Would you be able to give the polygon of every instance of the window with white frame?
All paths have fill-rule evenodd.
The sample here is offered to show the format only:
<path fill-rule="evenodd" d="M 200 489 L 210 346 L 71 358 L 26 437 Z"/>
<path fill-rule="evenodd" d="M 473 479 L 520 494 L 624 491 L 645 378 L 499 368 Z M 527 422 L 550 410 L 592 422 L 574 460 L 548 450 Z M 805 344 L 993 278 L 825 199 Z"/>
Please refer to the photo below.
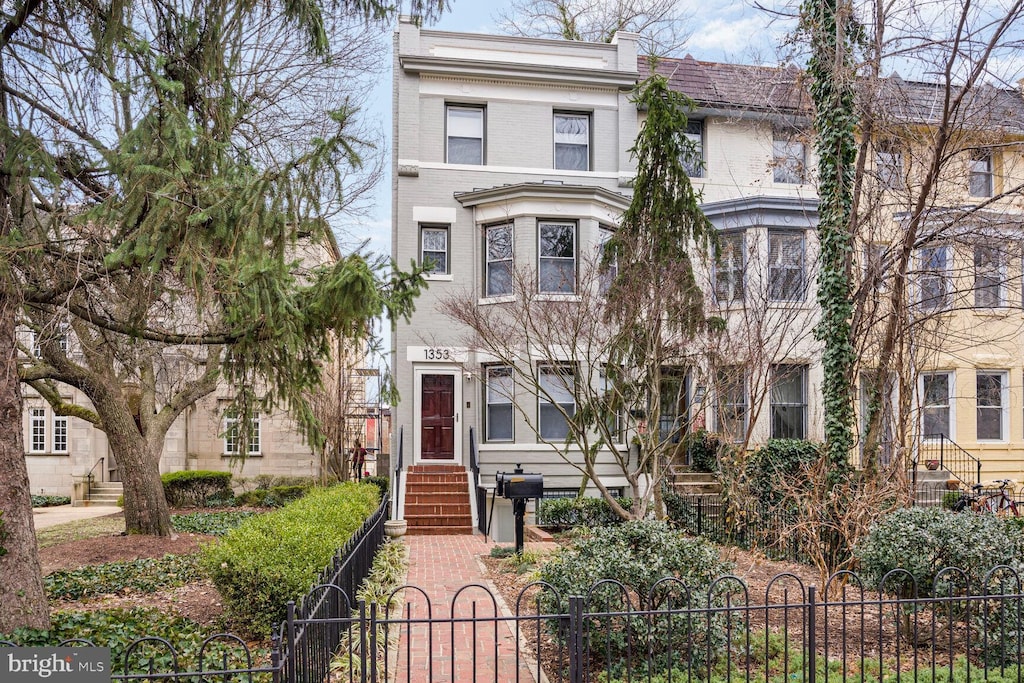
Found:
<path fill-rule="evenodd" d="M 241 452 L 241 438 L 239 421 L 236 415 L 228 413 L 225 419 L 224 454 L 236 455 Z M 247 454 L 254 455 L 261 453 L 261 420 L 259 414 L 254 414 L 250 420 L 248 438 Z"/>
<path fill-rule="evenodd" d="M 721 253 L 720 259 L 715 266 L 715 295 L 718 302 L 724 304 L 744 300 L 745 237 L 743 232 L 721 233 L 720 240 Z"/>
<path fill-rule="evenodd" d="M 602 294 L 607 294 L 610 288 L 612 283 L 618 275 L 618 264 L 615 256 L 609 243 L 614 235 L 614 229 L 605 226 L 601 226 L 599 236 L 599 246 L 601 261 L 600 266 L 601 270 L 599 276 L 599 289 Z"/>
<path fill-rule="evenodd" d="M 879 423 L 877 437 L 877 465 L 886 466 L 891 463 L 893 454 L 893 446 L 892 411 L 885 409 L 885 404 L 891 400 L 893 392 L 893 382 L 889 377 L 883 384 L 877 405 Z M 860 447 L 862 459 L 862 468 L 865 464 L 865 436 L 868 432 L 871 413 L 872 392 L 879 376 L 877 370 L 870 370 L 861 373 L 859 386 L 860 404 L 860 418 L 861 434 Z"/>
<path fill-rule="evenodd" d="M 769 244 L 769 297 L 771 301 L 803 301 L 805 297 L 806 268 L 805 239 L 803 231 L 769 230 L 768 234 Z"/>
<path fill-rule="evenodd" d="M 660 388 L 659 439 L 664 442 L 679 443 L 684 435 L 688 419 L 688 374 L 685 368 L 679 367 L 667 367 L 662 369 Z"/>
<path fill-rule="evenodd" d="M 570 364 L 546 364 L 538 367 L 538 417 L 540 437 L 545 440 L 564 441 L 569 433 L 567 418 L 575 416 L 575 370 Z"/>
<path fill-rule="evenodd" d="M 538 246 L 538 288 L 541 293 L 573 294 L 576 289 L 576 224 L 571 222 L 538 222 Z"/>
<path fill-rule="evenodd" d="M 786 184 L 800 184 L 804 182 L 805 176 L 805 147 L 803 142 L 787 137 L 782 137 L 777 134 L 773 141 L 773 179 L 775 183 Z"/>
<path fill-rule="evenodd" d="M 948 438 L 952 436 L 952 405 L 953 377 L 951 372 L 924 373 L 921 377 L 922 413 L 922 434 L 927 440 L 944 436 Z"/>
<path fill-rule="evenodd" d="M 703 177 L 705 168 L 704 149 L 704 122 L 700 120 L 688 120 L 684 134 L 685 139 L 689 142 L 689 147 L 684 153 L 682 161 L 688 176 L 695 178 Z"/>
<path fill-rule="evenodd" d="M 513 371 L 510 366 L 487 366 L 485 370 L 485 391 L 486 403 L 485 426 L 485 440 L 489 442 L 501 441 L 506 442 L 514 440 L 513 421 L 513 402 L 514 388 Z"/>
<path fill-rule="evenodd" d="M 68 437 L 68 416 L 54 416 L 53 421 L 53 445 L 52 452 L 57 453 L 67 453 L 69 450 Z"/>
<path fill-rule="evenodd" d="M 1003 285 L 1006 277 L 1006 265 L 1004 253 L 1000 248 L 994 245 L 974 245 L 974 305 L 978 308 L 991 308 L 1003 306 L 1005 302 L 1005 298 Z"/>
<path fill-rule="evenodd" d="M 555 112 L 553 117 L 554 125 L 554 169 L 571 170 L 587 171 L 590 167 L 590 114 Z"/>
<path fill-rule="evenodd" d="M 425 225 L 420 227 L 421 249 L 421 264 L 430 264 L 429 274 L 449 274 L 449 227 L 438 225 Z"/>
<path fill-rule="evenodd" d="M 41 341 L 39 335 L 33 330 L 30 334 L 30 347 L 32 356 L 38 359 L 42 357 Z"/>
<path fill-rule="evenodd" d="M 717 431 L 736 443 L 743 441 L 746 433 L 748 412 L 746 394 L 746 379 L 744 370 L 739 367 L 728 367 L 717 370 L 717 398 L 716 423 Z"/>
<path fill-rule="evenodd" d="M 969 165 L 969 194 L 973 197 L 992 197 L 994 185 L 993 178 L 993 157 L 990 150 L 978 150 L 971 153 Z"/>
<path fill-rule="evenodd" d="M 918 299 L 921 310 L 932 311 L 944 309 L 948 306 L 951 286 L 950 273 L 950 248 L 944 245 L 921 248 L 918 252 Z"/>
<path fill-rule="evenodd" d="M 807 398 L 807 366 L 795 364 L 772 365 L 771 374 L 770 405 L 771 415 L 771 438 L 781 438 L 802 439 L 806 438 Z"/>
<path fill-rule="evenodd" d="M 485 296 L 496 296 L 509 295 L 513 293 L 513 224 L 489 225 L 485 230 Z"/>
<path fill-rule="evenodd" d="M 903 185 L 904 177 L 903 156 L 897 143 L 893 141 L 886 141 L 879 144 L 875 150 L 875 171 L 880 186 L 886 189 L 898 189 Z"/>
<path fill-rule="evenodd" d="M 1007 373 L 1003 371 L 977 371 L 976 376 L 977 440 L 1006 440 L 1006 431 L 1008 400 Z"/>
<path fill-rule="evenodd" d="M 480 106 L 452 105 L 446 105 L 446 128 L 447 142 L 446 157 L 447 163 L 455 164 L 480 165 L 484 164 L 484 107 Z"/>
<path fill-rule="evenodd" d="M 30 420 L 30 426 L 29 453 L 41 453 L 46 452 L 47 444 L 47 416 L 45 408 L 31 408 L 29 412 Z"/>

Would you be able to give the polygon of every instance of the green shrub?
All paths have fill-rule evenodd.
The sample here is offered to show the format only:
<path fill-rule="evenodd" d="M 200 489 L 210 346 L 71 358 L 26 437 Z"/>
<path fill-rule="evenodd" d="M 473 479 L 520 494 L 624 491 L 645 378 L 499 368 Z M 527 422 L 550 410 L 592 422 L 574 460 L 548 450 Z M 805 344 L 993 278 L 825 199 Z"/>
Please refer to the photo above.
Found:
<path fill-rule="evenodd" d="M 791 486 L 805 479 L 804 470 L 806 466 L 819 460 L 821 456 L 821 445 L 815 442 L 793 439 L 772 439 L 751 454 L 748 460 L 746 470 L 751 493 L 760 504 L 767 505 L 778 505 L 784 500 L 783 483 Z"/>
<path fill-rule="evenodd" d="M 309 485 L 300 484 L 298 485 L 284 485 L 272 487 L 270 490 L 271 495 L 278 501 L 279 506 L 298 499 L 307 494 L 312 487 Z"/>
<path fill-rule="evenodd" d="M 950 510 L 954 510 L 961 497 L 961 493 L 958 491 L 947 491 L 942 495 L 941 505 L 943 509 Z"/>
<path fill-rule="evenodd" d="M 178 532 L 205 534 L 209 535 L 222 536 L 238 526 L 241 522 L 257 513 L 249 511 L 223 511 L 219 512 L 200 512 L 183 515 L 171 515 L 172 527 Z"/>
<path fill-rule="evenodd" d="M 261 507 L 276 507 L 280 505 L 279 501 L 266 489 L 256 489 L 239 494 L 235 498 L 235 503 L 242 506 Z"/>
<path fill-rule="evenodd" d="M 564 604 L 556 605 L 553 592 L 545 591 L 539 595 L 545 614 L 567 609 L 566 597 L 573 595 L 590 595 L 593 601 L 587 610 L 615 612 L 625 607 L 622 596 L 610 586 L 590 593 L 592 586 L 604 578 L 623 583 L 634 591 L 633 600 L 655 608 L 671 597 L 673 609 L 684 607 L 687 593 L 677 584 L 662 584 L 652 597 L 651 588 L 662 578 L 675 577 L 688 586 L 690 607 L 706 606 L 711 582 L 731 570 L 731 565 L 721 560 L 714 545 L 702 539 L 686 537 L 663 522 L 647 520 L 632 520 L 616 526 L 595 528 L 582 534 L 569 546 L 558 551 L 539 571 L 540 579 L 550 584 L 562 598 Z M 595 619 L 591 633 L 600 634 L 589 642 L 594 657 L 625 665 L 631 653 L 642 660 L 645 653 L 675 653 L 676 663 L 687 657 L 694 666 L 705 666 L 707 653 L 721 651 L 727 641 L 728 617 L 718 613 L 709 619 L 677 620 L 673 624 L 656 619 L 648 626 L 643 618 L 619 616 Z M 664 662 L 651 661 L 655 667 Z"/>
<path fill-rule="evenodd" d="M 63 641 L 79 638 L 87 640 L 99 647 L 110 647 L 112 675 L 124 674 L 125 651 L 137 639 L 147 636 L 164 639 L 174 647 L 177 654 L 176 660 L 168 648 L 155 643 L 148 643 L 136 648 L 129 662 L 131 672 L 147 672 L 151 662 L 154 672 L 164 672 L 197 670 L 199 651 L 205 639 L 219 630 L 152 607 L 87 611 L 57 612 L 51 615 L 51 627 L 47 630 L 20 628 L 9 634 L 0 634 L 0 640 L 8 640 L 24 647 L 55 646 Z M 245 651 L 240 645 L 224 641 L 207 644 L 204 656 L 205 667 L 209 668 L 211 662 L 226 663 L 228 668 L 245 668 Z"/>
<path fill-rule="evenodd" d="M 722 449 L 727 447 L 718 436 L 702 429 L 691 435 L 688 450 L 692 469 L 697 472 L 714 473 L 719 471 L 719 454 Z"/>
<path fill-rule="evenodd" d="M 54 572 L 44 577 L 44 586 L 50 599 L 75 600 L 109 594 L 117 594 L 131 591 L 152 592 L 193 582 L 201 578 L 197 554 L 187 555 L 166 555 L 162 558 L 149 558 L 87 566 L 79 569 Z"/>
<path fill-rule="evenodd" d="M 377 487 L 347 483 L 325 489 L 314 489 L 306 496 L 274 512 L 249 518 L 215 544 L 205 547 L 202 552 L 202 566 L 207 570 L 222 596 L 228 613 L 238 628 L 252 635 L 265 635 L 273 624 L 284 617 L 287 601 L 299 599 L 334 555 L 376 508 L 379 502 Z"/>
<path fill-rule="evenodd" d="M 936 575 L 939 570 L 948 567 L 955 567 L 966 572 L 974 591 L 980 591 L 985 574 L 996 565 L 1006 564 L 1024 572 L 1024 537 L 1003 519 L 994 515 L 957 513 L 937 507 L 913 507 L 893 512 L 874 525 L 854 549 L 862 578 L 870 588 L 876 588 L 884 575 L 897 568 L 906 570 L 917 583 L 919 595 L 947 595 L 962 591 L 965 587 L 946 582 L 936 585 Z M 884 589 L 910 597 L 914 583 L 902 575 L 890 579 Z"/>
<path fill-rule="evenodd" d="M 161 476 L 165 495 L 169 505 L 173 507 L 203 507 L 210 496 L 218 496 L 231 495 L 230 482 L 232 476 L 230 472 L 222 472 L 194 470 L 167 473 Z"/>
<path fill-rule="evenodd" d="M 389 478 L 383 475 L 375 475 L 377 476 L 365 477 L 362 479 L 362 483 L 367 484 L 375 484 L 380 490 L 382 499 L 388 493 L 390 485 Z"/>
<path fill-rule="evenodd" d="M 32 495 L 31 497 L 32 507 L 45 507 L 67 505 L 71 503 L 70 497 L 66 496 L 44 495 Z"/>
<path fill-rule="evenodd" d="M 602 498 L 588 497 L 573 497 L 542 500 L 539 506 L 537 518 L 540 525 L 562 529 L 566 529 L 579 526 L 588 527 L 608 526 L 623 523 L 622 518 L 615 514 L 606 500 Z M 618 502 L 627 510 L 632 509 L 632 499 L 622 498 Z"/>

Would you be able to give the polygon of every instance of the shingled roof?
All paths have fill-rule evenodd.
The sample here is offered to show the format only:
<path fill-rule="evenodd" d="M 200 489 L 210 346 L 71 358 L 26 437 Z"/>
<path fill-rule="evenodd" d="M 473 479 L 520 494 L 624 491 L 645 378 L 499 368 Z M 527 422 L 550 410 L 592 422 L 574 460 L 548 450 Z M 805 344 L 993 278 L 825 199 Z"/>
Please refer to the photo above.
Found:
<path fill-rule="evenodd" d="M 686 94 L 701 108 L 811 116 L 813 109 L 802 71 L 794 66 L 774 67 L 699 61 L 689 55 L 681 59 L 663 58 L 657 61 L 654 71 L 666 77 L 671 88 Z M 892 120 L 907 123 L 937 123 L 944 108 L 945 88 L 940 84 L 904 80 L 897 74 L 877 81 L 860 80 L 858 84 L 859 97 L 877 99 L 876 110 L 885 112 Z M 1024 98 L 1020 90 L 994 87 L 986 84 L 977 87 L 966 96 L 956 118 L 956 127 L 976 127 L 987 131 L 1024 134 Z M 637 65 L 641 74 L 650 74 L 650 64 L 642 57 Z"/>

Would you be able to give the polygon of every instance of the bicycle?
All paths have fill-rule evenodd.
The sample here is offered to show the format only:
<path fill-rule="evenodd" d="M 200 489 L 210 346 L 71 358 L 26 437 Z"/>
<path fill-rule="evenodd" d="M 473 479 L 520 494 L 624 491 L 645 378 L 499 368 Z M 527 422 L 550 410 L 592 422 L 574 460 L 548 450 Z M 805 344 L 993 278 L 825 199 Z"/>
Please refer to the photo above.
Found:
<path fill-rule="evenodd" d="M 972 486 L 973 494 L 963 493 L 953 506 L 954 511 L 962 511 L 969 508 L 973 511 L 981 513 L 988 513 L 1005 515 L 1020 516 L 1016 503 L 1007 491 L 1008 487 L 1012 491 L 1013 480 L 1002 479 L 991 482 L 999 485 L 998 491 L 982 495 L 982 491 L 987 487 L 979 483 Z"/>

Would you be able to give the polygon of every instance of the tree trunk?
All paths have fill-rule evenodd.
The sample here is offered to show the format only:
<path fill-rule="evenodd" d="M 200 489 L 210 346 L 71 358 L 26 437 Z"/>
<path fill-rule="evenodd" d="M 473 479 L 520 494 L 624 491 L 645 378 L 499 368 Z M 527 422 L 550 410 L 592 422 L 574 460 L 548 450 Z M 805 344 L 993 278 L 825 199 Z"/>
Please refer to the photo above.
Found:
<path fill-rule="evenodd" d="M 0 357 L 5 363 L 5 371 L 0 374 L 0 477 L 0 610 L 0 633 L 9 633 L 17 627 L 49 628 L 50 623 L 48 605 L 43 586 L 35 534 L 22 432 L 22 402 L 18 375 L 14 325 L 17 303 L 11 293 L 0 291 Z"/>
<path fill-rule="evenodd" d="M 140 434 L 131 415 L 119 414 L 111 421 L 107 414 L 103 416 L 110 445 L 119 465 L 124 489 L 124 514 L 127 533 L 160 536 L 172 536 L 169 508 L 164 494 L 159 471 L 160 449 L 151 447 L 147 439 Z M 102 415 L 105 412 L 97 405 Z"/>

